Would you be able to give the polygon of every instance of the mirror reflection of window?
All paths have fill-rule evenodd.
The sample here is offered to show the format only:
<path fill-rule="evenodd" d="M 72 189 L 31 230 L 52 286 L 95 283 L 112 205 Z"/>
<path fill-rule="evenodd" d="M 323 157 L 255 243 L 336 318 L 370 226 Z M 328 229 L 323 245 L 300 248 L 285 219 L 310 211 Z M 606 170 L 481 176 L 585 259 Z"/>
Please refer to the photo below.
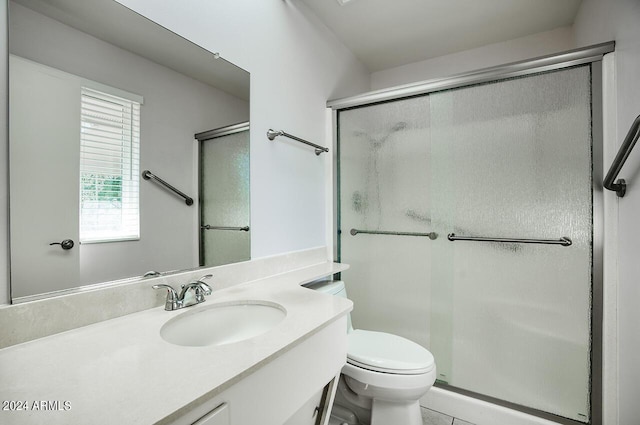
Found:
<path fill-rule="evenodd" d="M 135 101 L 83 87 L 81 95 L 80 180 L 80 239 L 81 243 L 123 240 L 135 240 L 140 238 L 139 213 L 140 103 Z"/>
<path fill-rule="evenodd" d="M 194 199 L 199 192 L 198 165 L 198 145 L 193 134 L 249 120 L 249 73 L 111 0 L 83 0 L 84 7 L 77 7 L 77 0 L 11 0 L 9 4 L 10 100 L 10 195 L 11 295 L 13 303 L 25 302 L 72 291 L 79 287 L 133 277 L 140 278 L 148 269 L 166 273 L 199 267 L 199 199 L 191 207 L 161 186 L 140 178 L 140 172 L 146 168 Z M 82 87 L 121 99 L 103 98 L 101 129 L 81 122 L 81 91 Z M 128 106 L 121 104 L 122 99 L 142 104 L 138 137 L 130 133 L 127 122 L 135 123 L 136 117 L 126 118 Z M 90 140 L 90 155 L 79 152 L 81 128 L 83 137 Z M 249 226 L 244 208 L 236 218 L 224 221 Z M 114 157 L 102 157 L 103 165 L 95 165 L 97 151 Z M 74 247 L 64 248 L 62 242 L 74 241 Z M 243 259 L 250 256 L 248 239 L 246 249 Z M 112 143 L 98 147 L 97 141 Z M 235 232 L 249 238 L 248 232 Z M 99 131 L 89 137 L 89 130 Z M 139 163 L 131 162 L 138 155 Z M 224 246 L 218 252 L 228 252 Z"/>

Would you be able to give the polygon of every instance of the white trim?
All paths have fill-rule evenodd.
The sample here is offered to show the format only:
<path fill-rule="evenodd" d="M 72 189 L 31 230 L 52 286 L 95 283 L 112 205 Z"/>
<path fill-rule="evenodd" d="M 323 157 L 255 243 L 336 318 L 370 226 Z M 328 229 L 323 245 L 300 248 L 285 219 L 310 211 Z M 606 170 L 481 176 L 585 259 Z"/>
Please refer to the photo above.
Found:
<path fill-rule="evenodd" d="M 619 199 L 615 192 L 605 190 L 603 196 L 604 207 L 603 252 L 603 297 L 602 356 L 602 424 L 618 425 L 618 329 L 617 325 L 618 317 L 618 295 L 617 291 L 618 279 L 618 206 Z M 617 115 L 616 60 L 615 53 L 609 53 L 603 57 L 602 65 L 603 131 L 603 169 L 607 170 L 614 158 L 621 142 L 617 133 Z"/>
<path fill-rule="evenodd" d="M 334 178 L 336 158 L 335 125 L 333 118 L 333 110 L 327 108 L 325 111 L 325 139 L 323 145 L 330 146 L 329 155 L 326 155 L 325 164 L 325 231 L 325 236 L 328 261 L 335 261 L 334 254 L 334 241 L 336 229 L 334 227 L 334 212 L 336 207 L 334 204 Z"/>

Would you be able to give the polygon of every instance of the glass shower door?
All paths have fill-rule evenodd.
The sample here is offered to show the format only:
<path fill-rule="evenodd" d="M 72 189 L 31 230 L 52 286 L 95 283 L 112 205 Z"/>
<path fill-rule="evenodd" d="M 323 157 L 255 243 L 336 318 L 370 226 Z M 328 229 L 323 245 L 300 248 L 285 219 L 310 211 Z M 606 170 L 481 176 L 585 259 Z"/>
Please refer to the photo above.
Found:
<path fill-rule="evenodd" d="M 591 71 L 589 65 L 432 93 L 428 95 L 339 111 L 339 260 L 352 266 L 342 275 L 354 304 L 353 327 L 389 332 L 406 337 L 428 348 L 434 354 L 440 384 L 583 422 L 590 421 L 591 328 L 593 265 L 593 205 L 591 111 Z M 435 232 L 438 237 L 396 235 L 392 232 L 419 233 Z M 500 239 L 543 240 L 551 243 L 506 242 Z"/>
<path fill-rule="evenodd" d="M 590 358 L 592 267 L 592 188 L 590 66 L 570 69 L 430 94 L 431 138 L 431 210 L 434 230 L 443 236 L 433 242 L 430 274 L 432 283 L 431 348 L 438 366 L 439 380 L 456 387 L 585 422 L 589 420 Z M 448 233 L 463 237 L 540 239 L 557 240 L 565 236 L 572 241 L 571 246 L 480 241 L 448 240 Z"/>
<path fill-rule="evenodd" d="M 201 226 L 200 249 L 200 266 L 217 266 L 250 259 L 250 238 L 249 223 L 250 219 L 249 168 L 249 130 L 243 131 L 202 141 L 200 149 L 200 220 Z"/>
<path fill-rule="evenodd" d="M 344 111 L 339 113 L 340 236 L 340 261 L 351 265 L 350 269 L 342 273 L 349 296 L 354 301 L 353 322 L 356 328 L 384 331 L 403 336 L 425 346 L 429 347 L 430 271 L 429 264 L 431 241 L 427 236 L 390 235 L 382 232 L 430 233 L 429 168 L 429 97 L 416 98 Z"/>

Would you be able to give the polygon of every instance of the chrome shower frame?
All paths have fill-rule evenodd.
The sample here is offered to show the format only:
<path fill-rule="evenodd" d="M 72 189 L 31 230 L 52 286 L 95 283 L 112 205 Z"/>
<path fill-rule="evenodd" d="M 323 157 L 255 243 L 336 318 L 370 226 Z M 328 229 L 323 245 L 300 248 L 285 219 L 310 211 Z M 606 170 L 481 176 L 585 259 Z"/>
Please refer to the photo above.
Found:
<path fill-rule="evenodd" d="M 332 116 L 334 133 L 333 142 L 333 251 L 335 260 L 340 261 L 340 201 L 339 196 L 340 180 L 339 169 L 340 147 L 338 138 L 339 120 L 339 112 L 368 105 L 390 102 L 440 91 L 507 79 L 577 66 L 590 64 L 591 75 L 592 118 L 591 123 L 592 145 L 592 215 L 593 219 L 592 252 L 591 358 L 590 395 L 590 425 L 603 425 L 602 387 L 603 383 L 602 373 L 603 363 L 602 349 L 603 337 L 603 247 L 604 243 L 603 152 L 603 89 L 602 56 L 615 50 L 615 42 L 609 42 L 561 53 L 479 70 L 473 72 L 380 90 L 346 98 L 327 101 L 327 107 L 332 109 Z M 535 409 L 443 384 L 436 384 L 445 389 L 559 423 L 569 425 L 578 425 L 586 422 L 569 419 Z"/>
<path fill-rule="evenodd" d="M 205 252 L 204 251 L 204 231 L 207 230 L 207 225 L 202 223 L 203 207 L 201 201 L 204 197 L 201 176 L 203 171 L 202 160 L 202 143 L 210 140 L 219 138 L 250 130 L 250 121 L 246 121 L 198 133 L 194 134 L 194 139 L 197 143 L 197 164 L 196 175 L 199 177 L 197 182 L 198 190 L 199 209 L 198 214 L 198 263 L 200 267 L 205 266 L 204 261 Z M 225 226 L 224 230 L 230 230 L 249 231 L 251 226 L 237 227 L 229 228 Z M 209 230 L 213 227 L 209 225 Z"/>

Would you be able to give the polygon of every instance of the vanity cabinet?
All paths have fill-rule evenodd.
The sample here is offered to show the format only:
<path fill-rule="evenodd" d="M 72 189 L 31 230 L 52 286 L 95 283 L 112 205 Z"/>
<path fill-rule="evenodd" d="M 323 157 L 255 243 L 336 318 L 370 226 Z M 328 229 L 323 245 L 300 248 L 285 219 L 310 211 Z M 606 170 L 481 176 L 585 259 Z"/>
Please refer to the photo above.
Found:
<path fill-rule="evenodd" d="M 196 400 L 159 423 L 177 425 L 256 425 L 303 425 L 316 424 L 323 425 L 323 402 L 332 399 L 331 382 L 339 373 L 346 360 L 347 339 L 346 334 L 346 316 L 343 316 L 307 337 L 301 342 L 271 359 L 267 359 L 248 372 L 247 376 L 219 393 L 213 388 L 210 399 L 202 401 Z M 207 417 L 208 412 L 213 413 L 223 406 L 221 422 L 199 422 Z M 313 399 L 320 400 L 318 410 L 306 408 Z M 289 420 L 295 415 L 294 424 Z M 299 412 L 308 412 L 305 416 Z M 219 419 L 215 414 L 212 418 Z"/>
<path fill-rule="evenodd" d="M 210 425 L 326 425 L 333 385 L 346 360 L 347 344 L 346 323 L 352 302 L 300 287 L 300 283 L 344 270 L 344 266 L 323 263 L 235 285 L 218 291 L 210 304 L 242 305 L 250 302 L 276 304 L 286 311 L 286 317 L 276 326 L 262 334 L 233 343 L 186 346 L 169 342 L 163 337 L 162 328 L 170 321 L 184 313 L 155 308 L 101 322 L 42 338 L 0 349 L 0 400 L 68 400 L 73 408 L 63 411 L 37 412 L 12 411 L 0 412 L 0 424 L 33 425 L 45 422 L 49 425 L 81 424 L 90 419 L 94 425 L 108 425 L 118 423 L 191 425 L 195 423 Z M 11 305 L 12 323 L 24 318 L 24 310 Z M 60 306 L 71 312 L 75 296 L 64 299 Z M 46 300 L 47 309 L 38 310 L 39 303 L 30 306 L 33 315 L 51 310 Z M 96 292 L 87 292 L 93 297 L 82 304 L 96 306 Z M 122 292 L 138 294 L 128 286 Z M 150 284 L 145 282 L 145 291 L 151 291 Z M 216 273 L 229 273 L 226 267 Z"/>
<path fill-rule="evenodd" d="M 229 425 L 229 411 L 227 403 L 223 403 L 212 411 L 208 413 L 204 416 L 192 424 L 194 425 Z"/>

